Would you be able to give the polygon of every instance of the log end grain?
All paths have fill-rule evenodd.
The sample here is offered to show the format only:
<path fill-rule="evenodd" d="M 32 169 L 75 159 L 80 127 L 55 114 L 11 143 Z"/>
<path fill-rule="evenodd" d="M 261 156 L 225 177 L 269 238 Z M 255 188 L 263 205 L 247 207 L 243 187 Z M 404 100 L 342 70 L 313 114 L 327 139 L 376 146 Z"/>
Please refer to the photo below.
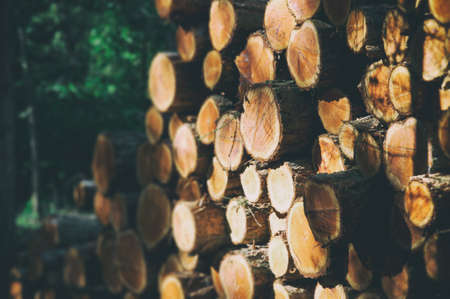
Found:
<path fill-rule="evenodd" d="M 176 194 L 177 194 L 180 200 L 191 201 L 199 200 L 202 196 L 203 194 L 201 185 L 198 180 L 192 177 L 186 179 L 180 178 L 177 184 L 176 190 Z"/>
<path fill-rule="evenodd" d="M 295 17 L 291 13 L 287 5 L 287 1 L 283 0 L 272 0 L 267 3 L 264 18 L 264 26 L 267 37 L 270 44 L 274 51 L 280 51 L 285 50 L 288 46 L 290 35 L 292 31 L 296 25 Z"/>
<path fill-rule="evenodd" d="M 172 177 L 173 167 L 173 161 L 172 150 L 169 144 L 170 143 L 162 142 L 155 146 L 152 152 L 152 167 L 153 173 L 158 182 L 165 184 L 169 183 Z"/>
<path fill-rule="evenodd" d="M 222 76 L 222 58 L 219 52 L 215 50 L 210 50 L 207 54 L 204 59 L 203 64 L 203 79 L 206 86 L 212 91 L 216 85 L 219 81 Z"/>
<path fill-rule="evenodd" d="M 324 287 L 318 282 L 315 289 L 314 294 L 314 299 L 328 299 L 326 298 L 347 299 L 348 295 L 343 285 L 339 284 L 332 288 L 328 288 Z"/>
<path fill-rule="evenodd" d="M 105 226 L 109 224 L 110 222 L 110 218 L 111 204 L 110 199 L 106 197 L 102 194 L 99 192 L 97 192 L 94 198 L 94 211 L 100 223 L 104 225 Z"/>
<path fill-rule="evenodd" d="M 153 107 L 149 108 L 146 114 L 145 120 L 145 124 L 146 134 L 149 142 L 153 145 L 157 143 L 160 139 L 163 133 L 164 127 L 165 126 L 164 121 L 162 115 L 155 106 L 151 106 Z"/>
<path fill-rule="evenodd" d="M 361 261 L 359 257 L 357 252 L 354 247 L 353 244 L 349 244 L 348 251 L 348 271 L 346 277 L 347 282 L 349 283 L 352 288 L 358 291 L 362 291 L 368 288 L 372 281 L 373 275 L 372 271 L 366 268 L 366 267 Z"/>
<path fill-rule="evenodd" d="M 253 163 L 248 166 L 245 169 L 240 175 L 240 179 L 243 191 L 246 198 L 249 202 L 254 203 L 258 202 L 264 195 L 265 187 L 265 177 L 262 177 L 258 171 L 256 165 Z"/>
<path fill-rule="evenodd" d="M 243 207 L 244 202 L 242 202 L 245 198 L 235 199 L 231 200 L 227 206 L 226 214 L 226 218 L 230 229 L 230 238 L 233 244 L 242 244 L 246 238 L 247 232 L 247 213 L 245 207 Z"/>
<path fill-rule="evenodd" d="M 366 132 L 361 132 L 358 136 L 355 145 L 355 149 L 354 149 L 356 165 L 357 165 L 363 175 L 367 177 L 371 177 L 377 174 L 381 168 L 382 160 L 382 147 L 377 142 L 375 138 L 370 133 Z"/>
<path fill-rule="evenodd" d="M 173 142 L 177 130 L 183 123 L 183 122 L 180 118 L 177 113 L 173 113 L 170 118 L 169 120 L 168 127 L 168 131 L 170 140 Z"/>
<path fill-rule="evenodd" d="M 155 106 L 159 111 L 166 112 L 175 100 L 176 88 L 177 84 L 176 79 L 175 69 L 171 60 L 165 53 L 158 53 L 153 59 L 149 70 L 148 85 L 149 91 L 149 95 Z"/>
<path fill-rule="evenodd" d="M 217 295 L 218 299 L 222 299 L 225 298 L 225 294 L 220 279 L 219 273 L 212 267 L 210 267 L 210 271 L 213 284 L 215 290 Z"/>
<path fill-rule="evenodd" d="M 187 252 L 191 252 L 195 245 L 196 231 L 196 225 L 195 220 L 190 207 L 186 204 L 181 202 L 174 207 L 172 218 L 172 222 L 173 236 L 177 246 L 181 250 Z"/>
<path fill-rule="evenodd" d="M 333 88 L 324 93 L 319 96 L 318 101 L 318 113 L 324 127 L 329 133 L 337 135 L 340 129 L 344 122 L 351 120 L 352 116 L 351 109 L 351 104 L 349 98 L 341 91 L 339 89 Z"/>
<path fill-rule="evenodd" d="M 218 161 L 226 170 L 233 171 L 237 170 L 241 163 L 244 153 L 244 144 L 241 135 L 239 116 L 239 114 L 235 112 L 230 112 L 225 114 L 218 120 L 215 132 L 214 145 L 214 151 Z"/>
<path fill-rule="evenodd" d="M 422 77 L 424 81 L 431 81 L 444 75 L 447 71 L 449 62 L 445 44 L 448 37 L 447 29 L 442 25 L 438 23 L 435 19 L 431 18 L 424 21 L 422 30 L 424 34 L 422 48 Z"/>
<path fill-rule="evenodd" d="M 138 147 L 136 158 L 137 158 L 136 164 L 137 180 L 141 187 L 148 185 L 152 181 L 154 177 L 153 166 L 153 159 L 152 157 L 153 153 L 152 146 L 148 143 L 144 143 Z"/>
<path fill-rule="evenodd" d="M 172 9 L 173 1 L 171 0 L 155 0 L 155 4 L 156 10 L 161 19 L 165 19 L 169 18 Z"/>
<path fill-rule="evenodd" d="M 236 25 L 236 18 L 235 11 L 233 5 L 230 1 L 226 0 L 224 1 L 214 0 L 211 4 L 210 10 L 209 25 L 209 33 L 212 46 L 215 50 L 220 51 L 224 49 L 231 41 Z"/>
<path fill-rule="evenodd" d="M 301 23 L 306 20 L 314 16 L 319 9 L 321 0 L 287 0 L 288 6 L 291 11 L 291 12 L 295 17 L 297 23 Z"/>

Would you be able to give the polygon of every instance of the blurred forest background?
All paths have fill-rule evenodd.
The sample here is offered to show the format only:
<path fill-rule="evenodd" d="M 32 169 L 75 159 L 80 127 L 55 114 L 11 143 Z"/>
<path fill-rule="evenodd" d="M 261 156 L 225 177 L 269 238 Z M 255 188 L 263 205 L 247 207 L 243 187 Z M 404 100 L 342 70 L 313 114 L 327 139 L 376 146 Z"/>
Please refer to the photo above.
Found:
<path fill-rule="evenodd" d="M 27 224 L 37 223 L 37 219 L 56 209 L 66 208 L 71 203 L 72 187 L 77 180 L 91 177 L 90 164 L 96 135 L 102 130 L 125 129 L 143 130 L 144 115 L 150 104 L 146 91 L 148 66 L 153 56 L 157 51 L 176 48 L 172 43 L 175 29 L 169 24 L 164 24 L 156 14 L 153 1 L 145 0 L 112 1 L 96 0 L 60 1 L 20 1 L 2 0 L 0 5 L 2 44 L 1 48 L 0 113 L 0 193 L 1 261 L 1 276 L 5 275 L 6 265 L 14 247 L 14 222 L 21 227 Z M 39 198 L 39 205 L 33 204 L 33 199 Z"/>
<path fill-rule="evenodd" d="M 73 183 L 83 177 L 90 178 L 90 165 L 95 138 L 99 131 L 113 129 L 130 129 L 143 130 L 144 115 L 150 103 L 146 95 L 147 73 L 151 59 L 158 50 L 174 48 L 170 43 L 173 39 L 170 24 L 164 25 L 156 14 L 153 2 L 148 0 L 108 1 L 45 1 L 17 1 L 12 8 L 14 26 L 13 35 L 14 58 L 12 69 L 12 95 L 16 104 L 17 139 L 16 137 L 18 198 L 22 204 L 16 206 L 19 213 L 25 203 L 38 192 L 41 216 L 49 211 L 49 204 L 64 207 L 71 198 Z M 33 171 L 38 171 L 38 191 L 33 182 Z M 33 146 L 37 149 L 37 166 L 33 164 Z M 32 145 L 34 131 L 36 143 Z"/>

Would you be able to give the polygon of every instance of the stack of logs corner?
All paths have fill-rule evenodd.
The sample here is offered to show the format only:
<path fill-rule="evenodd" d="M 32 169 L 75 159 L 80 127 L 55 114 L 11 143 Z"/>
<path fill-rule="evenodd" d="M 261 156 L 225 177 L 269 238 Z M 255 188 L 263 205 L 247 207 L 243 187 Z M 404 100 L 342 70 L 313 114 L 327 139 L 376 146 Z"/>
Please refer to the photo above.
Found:
<path fill-rule="evenodd" d="M 154 0 L 160 18 L 177 23 L 176 42 L 178 51 L 157 53 L 149 66 L 148 93 L 152 104 L 145 117 L 145 133 L 125 131 L 100 133 L 95 146 L 92 166 L 94 182 L 80 182 L 74 192 L 77 205 L 92 205 L 102 228 L 92 246 L 74 248 L 64 254 L 64 282 L 71 295 L 115 298 L 450 298 L 450 2 L 446 0 L 269 0 Z"/>

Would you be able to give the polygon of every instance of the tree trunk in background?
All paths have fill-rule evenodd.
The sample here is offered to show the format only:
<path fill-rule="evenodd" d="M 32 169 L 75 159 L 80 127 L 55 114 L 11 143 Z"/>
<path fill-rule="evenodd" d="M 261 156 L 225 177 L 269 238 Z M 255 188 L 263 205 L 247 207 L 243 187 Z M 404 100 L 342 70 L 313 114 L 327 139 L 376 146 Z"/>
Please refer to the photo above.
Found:
<path fill-rule="evenodd" d="M 0 1 L 0 33 L 4 41 L 0 47 L 0 145 L 0 224 L 2 239 L 0 243 L 0 264 L 2 265 L 0 275 L 0 294 L 8 294 L 9 286 L 8 272 L 12 262 L 13 236 L 14 203 L 15 201 L 15 156 L 14 141 L 15 133 L 14 118 L 15 114 L 14 109 L 14 103 L 10 95 L 10 62 L 11 62 L 9 50 L 11 45 L 9 25 L 11 24 L 8 18 L 10 14 L 9 5 L 9 0 Z"/>

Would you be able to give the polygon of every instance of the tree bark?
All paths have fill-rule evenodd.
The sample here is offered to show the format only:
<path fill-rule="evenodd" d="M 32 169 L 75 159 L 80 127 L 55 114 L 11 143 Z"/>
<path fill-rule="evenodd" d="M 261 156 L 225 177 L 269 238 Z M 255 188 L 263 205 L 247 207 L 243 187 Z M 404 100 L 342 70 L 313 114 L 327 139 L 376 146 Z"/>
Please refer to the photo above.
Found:
<path fill-rule="evenodd" d="M 439 23 L 434 18 L 429 18 L 424 21 L 419 31 L 419 44 L 420 52 L 419 62 L 421 63 L 422 77 L 423 81 L 431 81 L 436 79 L 445 75 L 449 65 L 448 54 L 446 51 L 446 39 L 448 39 L 448 29 Z"/>
<path fill-rule="evenodd" d="M 148 92 L 149 96 L 156 108 L 162 112 L 194 112 L 200 105 L 202 100 L 206 95 L 206 89 L 196 76 L 192 76 L 192 74 L 201 74 L 201 65 L 200 61 L 190 62 L 183 62 L 178 53 L 168 52 L 160 52 L 154 58 L 149 69 L 148 84 Z"/>
<path fill-rule="evenodd" d="M 132 192 L 138 190 L 138 183 L 136 177 L 137 172 L 135 163 L 138 146 L 142 144 L 146 139 L 144 134 L 134 132 L 122 131 L 116 132 L 105 132 L 98 135 L 94 151 L 92 163 L 92 172 L 99 192 L 105 195 L 110 195 L 116 192 Z"/>
<path fill-rule="evenodd" d="M 450 109 L 447 109 L 442 115 L 439 121 L 437 131 L 438 139 L 441 150 L 442 150 L 446 157 L 450 159 Z"/>
<path fill-rule="evenodd" d="M 222 207 L 216 206 L 211 203 L 191 202 L 186 202 L 180 201 L 175 206 L 172 216 L 172 221 L 173 237 L 178 248 L 182 251 L 190 253 L 205 253 L 214 251 L 230 242 L 226 227 L 226 222 L 225 211 Z"/>
<path fill-rule="evenodd" d="M 271 237 L 271 239 L 268 244 L 268 257 L 270 269 L 276 278 L 281 278 L 285 281 L 293 281 L 301 279 L 302 277 L 299 273 L 294 263 L 294 261 L 289 250 L 289 246 L 287 238 L 286 231 L 279 231 L 276 235 Z"/>
<path fill-rule="evenodd" d="M 156 0 L 155 3 L 156 10 L 161 19 L 169 19 L 176 22 L 189 23 L 195 23 L 200 20 L 204 20 L 208 10 L 210 2 L 202 0 L 176 0 L 172 1 Z"/>
<path fill-rule="evenodd" d="M 347 96 L 340 90 L 336 88 L 332 88 L 321 94 L 318 98 L 318 114 L 324 128 L 327 132 L 332 134 L 337 135 L 344 122 L 350 121 L 353 117 L 352 104 Z"/>
<path fill-rule="evenodd" d="M 272 289 L 270 284 L 273 279 L 273 275 L 270 270 L 267 255 L 267 247 L 252 246 L 252 247 L 245 248 L 229 252 L 221 261 L 219 272 L 220 278 L 225 294 L 227 298 L 241 298 L 245 299 L 256 298 L 267 298 L 273 296 Z M 241 278 L 236 282 L 236 277 Z"/>
<path fill-rule="evenodd" d="M 242 190 L 239 178 L 239 174 L 236 172 L 232 172 L 225 169 L 221 166 L 216 157 L 213 157 L 212 168 L 211 174 L 206 182 L 208 193 L 213 201 L 218 201 L 227 200 L 234 196 L 242 194 Z"/>
<path fill-rule="evenodd" d="M 397 64 L 405 61 L 411 49 L 411 37 L 412 25 L 406 15 L 401 10 L 394 8 L 387 12 L 383 22 L 382 31 L 382 37 L 384 50 L 390 64 Z"/>
<path fill-rule="evenodd" d="M 318 14 L 320 6 L 320 0 L 305 1 L 306 0 L 287 0 L 288 6 L 291 12 L 294 16 L 298 24 L 300 24 L 309 19 L 312 18 Z"/>
<path fill-rule="evenodd" d="M 173 164 L 172 146 L 169 140 L 163 140 L 163 141 L 155 145 L 152 151 L 152 161 L 151 165 L 153 174 L 157 181 L 162 184 L 168 184 L 175 179 L 175 176 Z"/>
<path fill-rule="evenodd" d="M 429 0 L 428 3 L 429 9 L 431 13 L 440 23 L 447 24 L 450 22 L 450 15 L 448 7 L 448 2 L 441 0 Z"/>
<path fill-rule="evenodd" d="M 101 192 L 97 191 L 94 198 L 94 211 L 100 223 L 104 226 L 108 226 L 110 223 L 110 218 L 111 204 L 110 197 L 108 197 L 104 196 Z"/>
<path fill-rule="evenodd" d="M 373 272 L 364 265 L 360 259 L 356 250 L 351 242 L 348 247 L 348 263 L 346 279 L 350 286 L 354 289 L 358 291 L 364 291 L 369 287 L 372 282 L 373 276 Z"/>
<path fill-rule="evenodd" d="M 268 221 L 269 207 L 267 206 L 255 206 L 249 205 L 244 197 L 238 197 L 231 199 L 227 206 L 226 215 L 227 222 L 230 229 L 230 239 L 234 245 L 245 244 L 262 244 L 267 242 L 270 234 Z"/>
<path fill-rule="evenodd" d="M 281 154 L 301 152 L 310 145 L 313 121 L 311 97 L 309 94 L 300 92 L 296 86 L 289 82 L 270 82 L 272 83 L 255 86 L 248 91 L 243 105 L 244 111 L 241 115 L 240 128 L 245 147 L 248 153 L 256 160 L 265 162 L 277 159 Z"/>
<path fill-rule="evenodd" d="M 196 126 L 195 125 L 196 130 L 201 142 L 206 145 L 212 144 L 215 139 L 215 134 L 217 126 L 217 122 L 224 113 L 232 108 L 232 102 L 226 98 L 222 96 L 218 95 L 210 95 L 205 101 L 202 105 L 197 115 Z"/>
<path fill-rule="evenodd" d="M 296 21 L 294 16 L 288 8 L 287 1 L 283 0 L 270 0 L 267 4 L 265 9 L 264 20 L 264 24 L 263 24 L 266 34 L 266 35 L 271 47 L 275 51 L 281 51 L 285 50 L 288 46 L 290 35 L 294 29 L 296 25 Z"/>
<path fill-rule="evenodd" d="M 441 111 L 445 111 L 450 108 L 450 73 L 443 79 L 441 87 L 439 90 L 439 106 Z M 450 42 L 449 41 L 449 46 L 450 46 Z M 449 52 L 450 50 L 450 48 L 449 47 Z"/>
<path fill-rule="evenodd" d="M 372 177 L 376 175 L 380 172 L 382 164 L 383 143 L 386 132 L 386 130 L 381 130 L 372 133 L 364 132 L 360 132 L 356 140 L 354 149 L 356 165 L 364 176 L 368 177 Z"/>
<path fill-rule="evenodd" d="M 426 241 L 423 252 L 423 256 L 424 260 L 426 273 L 429 278 L 438 281 L 444 282 L 446 283 L 450 277 L 450 259 L 448 255 L 450 248 L 450 235 L 448 230 L 444 230 L 442 231 L 437 231 Z"/>

